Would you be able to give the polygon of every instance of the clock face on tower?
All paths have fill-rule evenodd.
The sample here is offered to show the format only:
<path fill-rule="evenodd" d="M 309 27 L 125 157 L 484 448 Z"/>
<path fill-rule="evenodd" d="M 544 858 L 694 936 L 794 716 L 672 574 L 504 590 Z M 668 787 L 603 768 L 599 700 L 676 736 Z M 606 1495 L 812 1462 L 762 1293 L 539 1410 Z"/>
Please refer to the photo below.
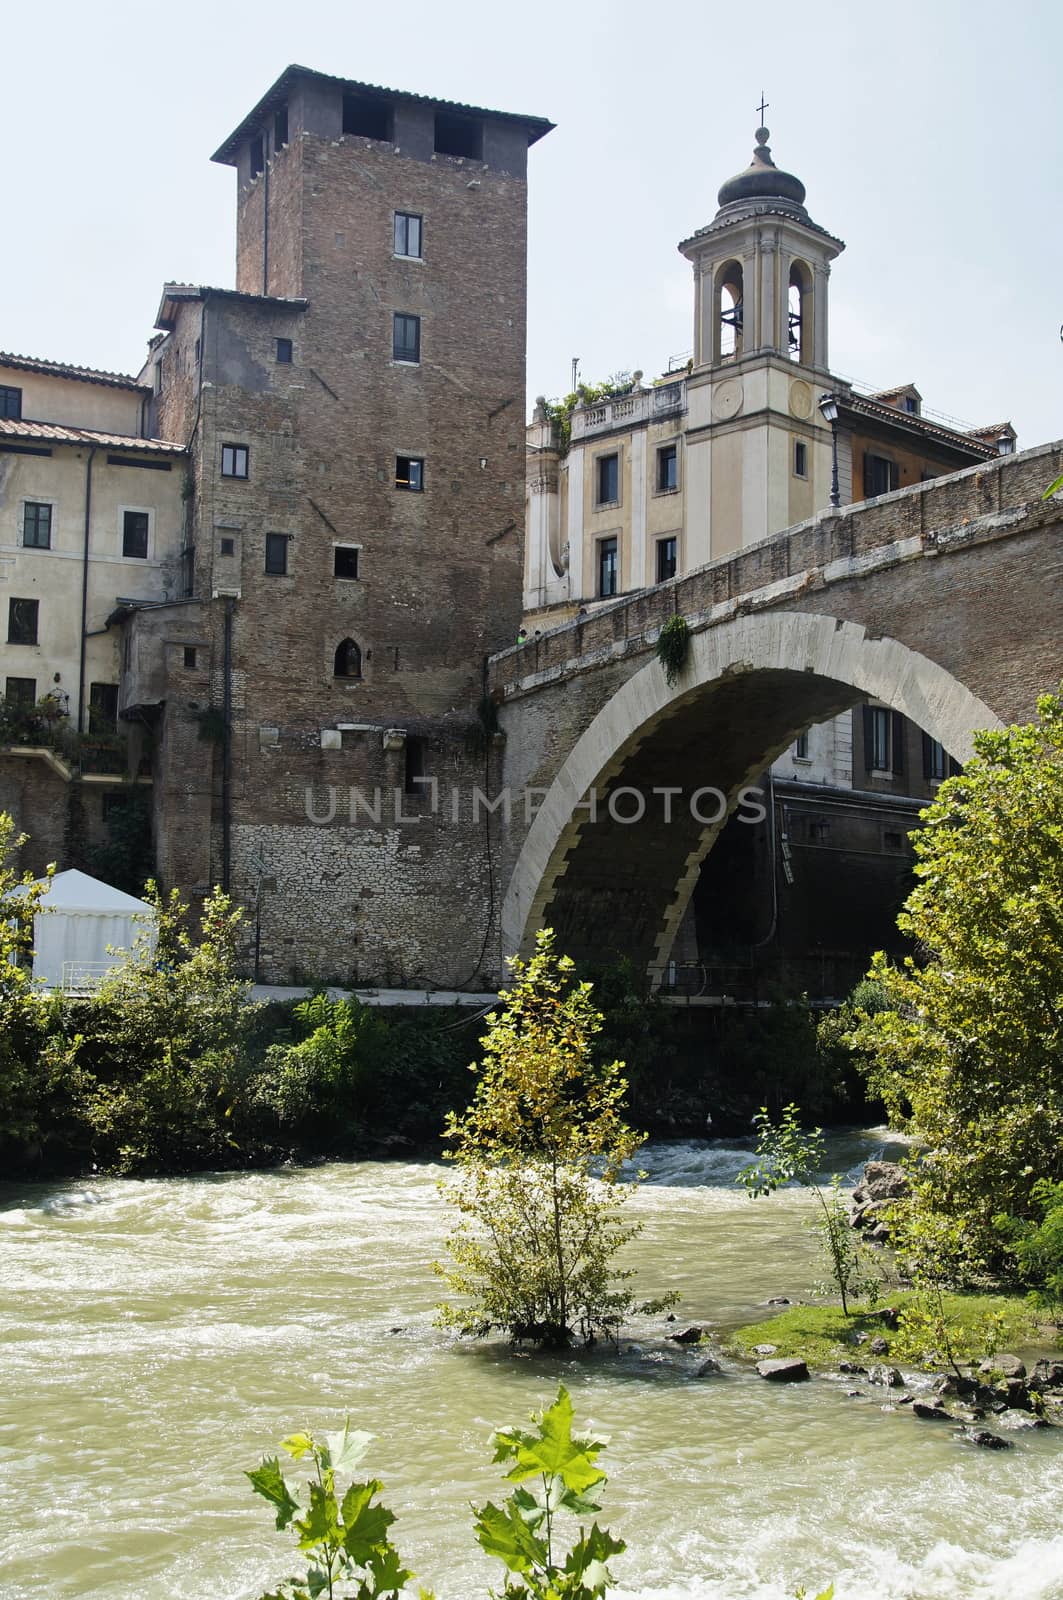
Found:
<path fill-rule="evenodd" d="M 806 419 L 812 415 L 813 399 L 810 385 L 802 380 L 795 380 L 790 385 L 789 405 L 791 414 L 797 418 Z"/>

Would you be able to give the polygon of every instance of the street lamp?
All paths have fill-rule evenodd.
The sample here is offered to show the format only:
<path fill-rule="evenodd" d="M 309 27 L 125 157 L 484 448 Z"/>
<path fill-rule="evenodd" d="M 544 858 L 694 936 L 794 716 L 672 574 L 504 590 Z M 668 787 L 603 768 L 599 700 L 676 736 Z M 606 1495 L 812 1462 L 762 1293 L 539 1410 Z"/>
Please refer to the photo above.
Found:
<path fill-rule="evenodd" d="M 832 436 L 832 470 L 830 500 L 831 507 L 836 510 L 840 508 L 840 500 L 838 470 L 838 446 L 837 423 L 839 415 L 839 406 L 836 396 L 829 392 L 822 395 L 818 402 L 818 407 L 825 421 L 830 424 Z"/>

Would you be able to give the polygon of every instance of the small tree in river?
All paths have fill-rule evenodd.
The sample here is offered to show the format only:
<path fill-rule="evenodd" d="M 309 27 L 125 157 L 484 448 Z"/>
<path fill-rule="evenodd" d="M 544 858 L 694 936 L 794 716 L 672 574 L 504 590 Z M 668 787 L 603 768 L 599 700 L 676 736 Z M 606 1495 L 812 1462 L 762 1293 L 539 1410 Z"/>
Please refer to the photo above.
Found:
<path fill-rule="evenodd" d="M 849 1300 L 867 1298 L 873 1306 L 879 1294 L 879 1278 L 866 1270 L 862 1248 L 851 1228 L 848 1212 L 842 1196 L 840 1176 L 834 1175 L 826 1192 L 816 1180 L 825 1163 L 825 1143 L 820 1127 L 807 1132 L 801 1128 L 799 1107 L 787 1104 L 777 1125 L 764 1108 L 753 1118 L 757 1133 L 757 1161 L 742 1169 L 737 1178 L 752 1199 L 772 1194 L 778 1188 L 794 1181 L 811 1190 L 819 1206 L 812 1225 L 830 1272 L 831 1287 L 839 1293 L 844 1314 L 849 1315 Z"/>
<path fill-rule="evenodd" d="M 643 1141 L 622 1119 L 626 1086 L 620 1062 L 596 1063 L 591 1045 L 603 1022 L 592 1003 L 590 983 L 574 981 L 572 960 L 555 954 L 552 931 L 541 931 L 531 960 L 512 959 L 513 988 L 502 996 L 503 1008 L 489 1017 L 476 1093 L 467 1113 L 447 1117 L 446 1134 L 461 1177 L 443 1190 L 461 1217 L 448 1242 L 450 1261 L 435 1268 L 462 1303 L 440 1306 L 441 1322 L 482 1335 L 495 1328 L 515 1339 L 560 1347 L 576 1335 L 614 1334 L 636 1303 L 627 1283 L 633 1274 L 616 1266 L 615 1256 L 641 1229 L 622 1220 L 622 1208 L 636 1184 L 619 1182 L 621 1170 Z M 674 1296 L 637 1308 L 650 1311 L 671 1302 Z"/>

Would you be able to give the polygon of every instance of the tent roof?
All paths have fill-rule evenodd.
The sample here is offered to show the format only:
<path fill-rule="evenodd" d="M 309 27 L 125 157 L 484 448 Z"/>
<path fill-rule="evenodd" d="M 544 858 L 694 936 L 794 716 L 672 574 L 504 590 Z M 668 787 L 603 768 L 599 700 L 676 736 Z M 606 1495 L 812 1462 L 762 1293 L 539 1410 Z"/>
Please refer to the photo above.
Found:
<path fill-rule="evenodd" d="M 55 874 L 50 881 L 43 879 L 37 882 L 46 885 L 41 907 L 50 911 L 76 911 L 106 914 L 135 913 L 155 917 L 155 910 L 151 905 L 76 869 L 71 869 Z"/>

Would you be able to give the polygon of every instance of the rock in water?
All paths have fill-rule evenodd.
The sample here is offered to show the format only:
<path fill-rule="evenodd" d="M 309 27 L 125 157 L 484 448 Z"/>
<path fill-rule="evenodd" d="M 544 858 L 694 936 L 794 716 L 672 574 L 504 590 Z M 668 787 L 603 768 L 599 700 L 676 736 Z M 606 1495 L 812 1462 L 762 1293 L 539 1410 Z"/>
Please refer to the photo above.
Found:
<path fill-rule="evenodd" d="M 994 1450 L 1005 1450 L 1013 1447 L 1011 1443 L 986 1429 L 962 1428 L 959 1432 L 958 1437 L 978 1447 Z"/>
<path fill-rule="evenodd" d="M 759 1361 L 756 1370 L 762 1378 L 776 1382 L 792 1382 L 808 1380 L 810 1376 L 806 1363 L 796 1358 L 779 1358 Z"/>
<path fill-rule="evenodd" d="M 667 1335 L 671 1341 L 681 1344 L 693 1344 L 701 1341 L 703 1329 L 699 1326 L 693 1325 L 675 1334 Z"/>
<path fill-rule="evenodd" d="M 1026 1377 L 1027 1371 L 1025 1364 L 1015 1355 L 1001 1353 L 985 1359 L 980 1363 L 979 1371 L 984 1374 L 990 1374 L 999 1373 L 1004 1379 L 1022 1379 Z"/>
<path fill-rule="evenodd" d="M 1054 1388 L 1063 1387 L 1063 1361 L 1041 1359 L 1035 1365 L 1030 1380 L 1030 1385 L 1040 1391 L 1046 1388 Z"/>
<path fill-rule="evenodd" d="M 695 1370 L 693 1376 L 699 1378 L 721 1373 L 723 1369 L 720 1363 L 715 1359 L 710 1357 L 703 1361 Z"/>
<path fill-rule="evenodd" d="M 894 1388 L 902 1388 L 904 1384 L 903 1376 L 897 1368 L 880 1365 L 872 1366 L 868 1374 L 868 1381 L 873 1384 Z"/>
<path fill-rule="evenodd" d="M 954 1420 L 941 1404 L 932 1405 L 919 1401 L 915 1401 L 912 1406 L 913 1414 L 924 1420 L 947 1421 Z"/>

